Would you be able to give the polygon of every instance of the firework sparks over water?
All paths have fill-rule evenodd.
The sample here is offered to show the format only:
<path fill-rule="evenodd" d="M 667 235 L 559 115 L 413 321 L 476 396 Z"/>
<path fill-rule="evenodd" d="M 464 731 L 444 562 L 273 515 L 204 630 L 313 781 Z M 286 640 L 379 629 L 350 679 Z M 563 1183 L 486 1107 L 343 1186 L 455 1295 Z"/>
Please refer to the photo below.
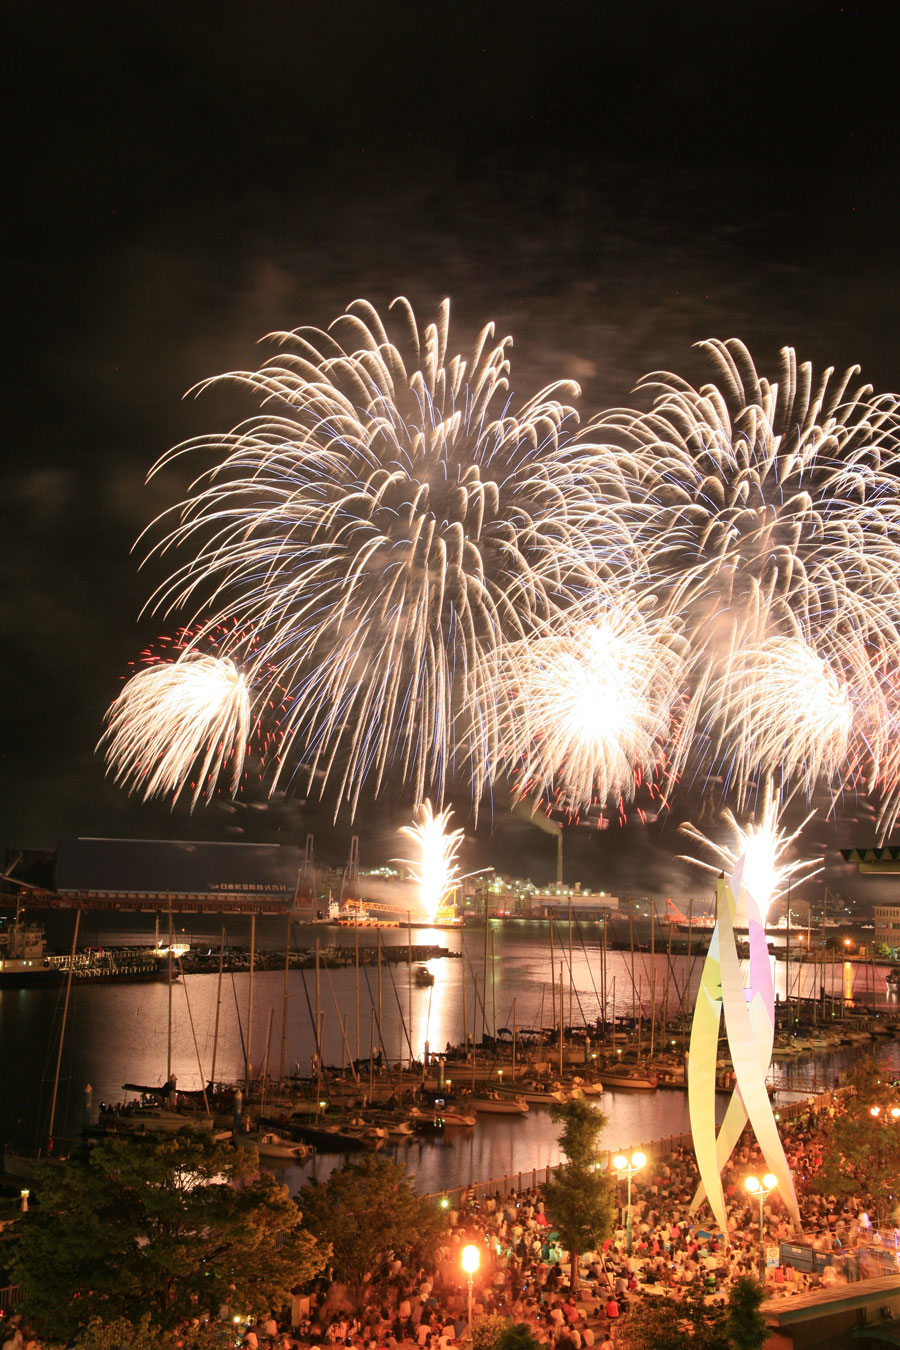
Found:
<path fill-rule="evenodd" d="M 395 859 L 410 866 L 410 878 L 418 885 L 420 906 L 429 922 L 433 922 L 441 906 L 462 879 L 457 859 L 465 833 L 460 829 L 449 831 L 448 826 L 453 813 L 450 807 L 436 814 L 427 798 L 419 812 L 419 819 L 414 825 L 402 827 L 400 833 L 413 842 L 419 855 L 414 859 Z"/>
<path fill-rule="evenodd" d="M 193 779 L 192 809 L 203 794 L 210 801 L 220 778 L 229 766 L 231 791 L 235 792 L 242 775 L 251 719 L 250 699 L 246 679 L 230 660 L 187 649 L 176 661 L 152 663 L 131 676 L 106 714 L 107 727 L 100 744 L 106 743 L 107 762 L 116 782 L 142 794 L 143 800 L 170 794 L 175 802 Z"/>
<path fill-rule="evenodd" d="M 158 551 L 184 550 L 189 555 L 154 596 L 153 607 L 167 613 L 192 609 L 207 624 L 233 624 L 254 631 L 253 652 L 232 651 L 254 688 L 265 693 L 269 669 L 290 692 L 283 734 L 311 783 L 332 787 L 355 810 L 363 783 L 380 790 L 386 778 L 406 782 L 419 802 L 430 787 L 441 799 L 458 763 L 464 763 L 475 803 L 493 773 L 497 736 L 495 697 L 488 678 L 499 642 L 520 640 L 594 589 L 610 558 L 627 554 L 628 541 L 616 519 L 627 488 L 615 454 L 579 440 L 573 383 L 550 386 L 514 410 L 508 393 L 509 339 L 495 341 L 492 325 L 481 331 L 470 360 L 448 355 L 449 304 L 421 334 L 406 300 L 392 307 L 403 332 L 394 340 L 371 305 L 357 301 L 328 333 L 310 329 L 275 335 L 282 349 L 256 370 L 221 377 L 250 392 L 263 411 L 226 434 L 191 440 L 163 457 L 154 472 L 183 456 L 211 452 L 215 463 L 194 482 L 189 497 L 158 523 L 164 533 Z"/>

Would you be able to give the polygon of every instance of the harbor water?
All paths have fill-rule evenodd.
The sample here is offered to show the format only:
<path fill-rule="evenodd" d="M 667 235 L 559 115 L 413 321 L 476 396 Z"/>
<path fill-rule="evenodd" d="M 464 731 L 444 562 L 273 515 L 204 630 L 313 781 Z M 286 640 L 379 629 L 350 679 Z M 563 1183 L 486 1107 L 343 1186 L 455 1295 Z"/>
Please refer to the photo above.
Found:
<path fill-rule="evenodd" d="M 582 924 L 570 947 L 565 925 L 558 926 L 552 975 L 547 923 L 495 921 L 485 942 L 483 929 L 412 930 L 413 943 L 441 946 L 460 955 L 430 960 L 433 985 L 417 985 L 405 961 L 338 965 L 334 948 L 373 947 L 377 937 L 372 930 L 292 925 L 292 946 L 325 952 L 317 983 L 315 969 L 289 971 L 286 985 L 282 969 L 256 971 L 251 1028 L 248 970 L 224 974 L 186 974 L 169 989 L 167 983 L 74 985 L 62 1051 L 55 1133 L 60 1138 L 74 1138 L 81 1129 L 85 1086 L 93 1087 L 94 1119 L 100 1102 L 122 1101 L 124 1082 L 162 1084 L 166 1080 L 171 999 L 171 1060 L 180 1088 L 198 1088 L 211 1075 L 215 1040 L 217 1081 L 243 1080 L 246 1042 L 255 1074 L 310 1073 L 318 1008 L 325 1062 L 336 1067 L 369 1055 L 374 1045 L 392 1064 L 461 1042 L 466 1032 L 524 1036 L 559 1019 L 560 987 L 566 1025 L 593 1025 L 601 1014 L 604 983 L 607 1017 L 645 1015 L 644 1048 L 649 1049 L 649 1011 L 653 1000 L 673 1020 L 683 1007 L 688 1031 L 670 1036 L 670 1050 L 685 1048 L 703 957 L 609 951 L 602 953 L 600 927 Z M 65 989 L 0 990 L 0 1140 L 24 1150 L 45 1147 Z M 526 1117 L 481 1116 L 475 1129 L 449 1129 L 437 1143 L 417 1138 L 387 1150 L 405 1163 L 420 1190 L 429 1192 L 551 1165 L 559 1160 L 556 1131 L 546 1108 L 533 1106 Z M 816 965 L 776 960 L 776 992 L 817 1000 L 822 1021 L 837 1023 L 850 1000 L 887 1011 L 900 1011 L 900 999 L 886 991 L 883 967 L 839 961 Z M 608 1119 L 602 1146 L 617 1148 L 688 1132 L 687 1103 L 684 1091 L 633 1092 L 606 1090 L 599 1102 Z M 775 1062 L 771 1079 L 784 1100 L 832 1085 L 860 1052 L 856 1047 Z M 118 946 L 153 941 L 152 921 L 131 915 L 95 918 L 90 940 Z M 220 936 L 209 917 L 178 917 L 175 937 L 199 950 L 217 949 Z M 264 918 L 256 924 L 259 951 L 284 949 L 284 920 Z M 294 1187 L 313 1171 L 320 1176 L 336 1164 L 334 1155 L 320 1154 L 302 1169 L 288 1168 L 285 1177 Z M 48 925 L 48 938 L 61 951 L 70 916 L 54 915 Z M 229 920 L 228 942 L 248 946 L 250 919 Z M 405 928 L 380 929 L 381 943 L 406 948 L 409 938 Z M 900 1068 L 900 1044 L 890 1041 L 885 1053 Z"/>

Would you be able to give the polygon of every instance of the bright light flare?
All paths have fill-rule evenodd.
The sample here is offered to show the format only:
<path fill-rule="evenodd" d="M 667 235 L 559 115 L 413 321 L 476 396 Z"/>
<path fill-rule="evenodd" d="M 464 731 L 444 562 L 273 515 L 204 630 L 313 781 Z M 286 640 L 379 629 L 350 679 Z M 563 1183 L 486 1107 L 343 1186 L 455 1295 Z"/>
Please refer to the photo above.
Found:
<path fill-rule="evenodd" d="M 792 833 L 782 830 L 779 825 L 780 803 L 770 791 L 763 804 L 759 821 L 741 827 L 730 810 L 722 812 L 722 818 L 732 834 L 732 844 L 719 844 L 710 839 L 689 822 L 681 826 L 681 831 L 714 855 L 717 861 L 712 863 L 692 857 L 682 859 L 714 873 L 733 871 L 740 857 L 744 856 L 743 884 L 756 902 L 764 928 L 773 903 L 787 893 L 788 889 L 801 880 L 808 880 L 822 871 L 825 863 L 816 860 L 790 859 L 786 857 L 812 815 L 808 816 Z"/>
<path fill-rule="evenodd" d="M 520 799 L 537 789 L 553 795 L 570 810 L 581 810 L 596 801 L 632 800 L 637 782 L 655 779 L 662 775 L 673 736 L 673 720 L 681 701 L 685 659 L 669 622 L 647 618 L 631 603 L 621 603 L 587 618 L 579 611 L 566 616 L 531 640 L 509 645 L 498 654 L 499 686 L 506 701 L 503 758 L 515 793 Z"/>
<path fill-rule="evenodd" d="M 187 650 L 176 662 L 162 662 L 142 669 L 129 679 L 106 713 L 106 729 L 99 745 L 106 744 L 107 771 L 131 792 L 141 792 L 143 800 L 171 794 L 174 804 L 193 778 L 192 810 L 205 790 L 206 801 L 211 800 L 220 777 L 230 765 L 230 787 L 233 795 L 241 778 L 250 726 L 250 700 L 246 678 L 231 660 Z"/>
<path fill-rule="evenodd" d="M 394 859 L 410 866 L 410 877 L 419 886 L 419 904 L 429 922 L 434 922 L 440 907 L 462 878 L 457 863 L 458 854 L 464 837 L 463 829 L 449 831 L 447 827 L 452 815 L 451 807 L 435 814 L 430 801 L 426 800 L 419 811 L 420 818 L 415 825 L 402 827 L 400 832 L 417 846 L 418 857 L 414 859 Z"/>

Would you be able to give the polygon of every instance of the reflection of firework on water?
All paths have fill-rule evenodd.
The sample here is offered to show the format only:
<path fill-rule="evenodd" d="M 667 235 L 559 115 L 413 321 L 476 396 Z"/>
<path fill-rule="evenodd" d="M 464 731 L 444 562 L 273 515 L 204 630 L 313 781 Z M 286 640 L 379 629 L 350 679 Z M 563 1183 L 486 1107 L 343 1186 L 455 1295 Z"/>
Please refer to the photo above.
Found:
<path fill-rule="evenodd" d="M 823 870 L 824 862 L 799 859 L 787 860 L 787 855 L 811 817 L 807 817 L 797 829 L 790 833 L 781 829 L 779 824 L 780 804 L 771 794 L 767 794 L 757 823 L 741 827 L 729 810 L 723 811 L 723 819 L 732 833 L 733 841 L 731 845 L 716 844 L 690 823 L 680 827 L 683 833 L 714 855 L 717 861 L 713 863 L 694 858 L 682 859 L 716 874 L 724 870 L 730 874 L 744 854 L 743 883 L 756 901 L 764 926 L 772 904 L 788 892 L 792 885 L 811 878 Z"/>
<path fill-rule="evenodd" d="M 807 718 L 800 735 L 786 734 L 780 755 L 765 722 L 786 717 L 772 702 L 774 670 L 794 640 L 793 668 L 802 643 L 824 656 L 839 682 L 864 651 L 873 665 L 897 666 L 900 645 L 900 497 L 895 471 L 900 447 L 900 401 L 893 395 L 873 396 L 868 386 L 854 384 L 856 368 L 835 379 L 831 370 L 815 382 L 809 365 L 797 365 L 793 350 L 783 350 L 781 379 L 774 384 L 758 375 L 746 347 L 733 341 L 702 343 L 717 365 L 720 383 L 696 390 L 672 374 L 655 374 L 642 383 L 656 395 L 649 414 L 617 410 L 600 417 L 590 430 L 623 444 L 640 487 L 633 502 L 635 535 L 666 613 L 683 621 L 693 654 L 693 688 L 723 694 L 723 682 L 738 665 L 740 675 L 727 716 L 718 718 L 715 703 L 694 707 L 698 723 L 722 732 L 711 759 L 719 766 L 731 762 L 725 777 L 739 804 L 751 797 L 755 772 L 779 767 L 786 779 L 797 769 L 809 787 L 817 772 L 840 774 L 840 696 L 824 718 Z M 754 661 L 747 651 L 760 656 L 768 646 L 778 656 Z M 869 727 L 875 758 L 879 757 L 877 728 Z M 829 681 L 820 671 L 820 695 Z"/>
<path fill-rule="evenodd" d="M 416 845 L 418 857 L 411 859 L 394 859 L 410 866 L 410 878 L 418 885 L 420 905 L 429 922 L 433 922 L 441 906 L 462 878 L 456 861 L 465 834 L 461 829 L 450 831 L 446 830 L 453 812 L 449 807 L 436 814 L 427 798 L 419 811 L 419 819 L 415 825 L 402 827 L 400 832 Z"/>
<path fill-rule="evenodd" d="M 150 664 L 131 677 L 106 713 L 106 762 L 117 783 L 128 785 L 130 791 L 141 791 L 144 800 L 169 793 L 175 802 L 193 777 L 192 809 L 203 792 L 209 802 L 220 778 L 230 764 L 230 792 L 235 793 L 242 774 L 250 724 L 251 709 L 246 679 L 229 658 L 221 658 L 187 650 L 175 661 Z"/>
<path fill-rule="evenodd" d="M 373 307 L 357 301 L 329 333 L 308 329 L 278 336 L 283 349 L 255 371 L 226 376 L 256 397 L 264 411 L 226 434 L 195 439 L 166 454 L 155 471 L 187 452 L 212 451 L 215 463 L 196 480 L 159 546 L 160 552 L 183 546 L 191 554 L 158 592 L 153 606 L 166 612 L 186 608 L 254 631 L 255 649 L 241 660 L 256 688 L 265 689 L 270 668 L 291 693 L 283 731 L 323 790 L 330 778 L 354 809 L 364 781 L 379 789 L 387 773 L 410 784 L 418 801 L 430 784 L 441 797 L 458 755 L 465 758 L 476 802 L 490 776 L 496 736 L 495 698 L 487 680 L 489 660 L 500 640 L 520 640 L 579 595 L 591 592 L 604 558 L 621 552 L 625 541 L 601 506 L 626 494 L 615 455 L 576 442 L 577 415 L 557 397 L 577 395 L 577 385 L 561 384 L 543 390 L 513 413 L 508 402 L 508 338 L 495 343 L 491 325 L 481 331 L 470 363 L 447 353 L 449 304 L 420 335 L 407 301 L 395 301 L 403 336 L 392 341 Z"/>
<path fill-rule="evenodd" d="M 595 802 L 601 806 L 633 798 L 636 784 L 657 782 L 667 768 L 670 772 L 675 719 L 681 707 L 684 666 L 683 648 L 666 620 L 645 617 L 633 604 L 627 602 L 592 611 L 590 617 L 575 611 L 543 629 L 538 637 L 504 647 L 498 652 L 499 686 L 505 703 L 503 759 L 518 798 L 540 791 L 556 806 L 574 815 Z"/>

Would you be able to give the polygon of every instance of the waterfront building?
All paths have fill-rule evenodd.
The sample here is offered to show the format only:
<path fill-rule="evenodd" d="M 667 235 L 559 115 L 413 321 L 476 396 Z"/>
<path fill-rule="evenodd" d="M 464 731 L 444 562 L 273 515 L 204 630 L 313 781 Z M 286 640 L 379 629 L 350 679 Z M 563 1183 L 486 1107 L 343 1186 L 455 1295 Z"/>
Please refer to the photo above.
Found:
<path fill-rule="evenodd" d="M 900 903 L 874 905 L 874 943 L 883 944 L 890 949 L 892 957 L 896 958 L 900 957 Z"/>

